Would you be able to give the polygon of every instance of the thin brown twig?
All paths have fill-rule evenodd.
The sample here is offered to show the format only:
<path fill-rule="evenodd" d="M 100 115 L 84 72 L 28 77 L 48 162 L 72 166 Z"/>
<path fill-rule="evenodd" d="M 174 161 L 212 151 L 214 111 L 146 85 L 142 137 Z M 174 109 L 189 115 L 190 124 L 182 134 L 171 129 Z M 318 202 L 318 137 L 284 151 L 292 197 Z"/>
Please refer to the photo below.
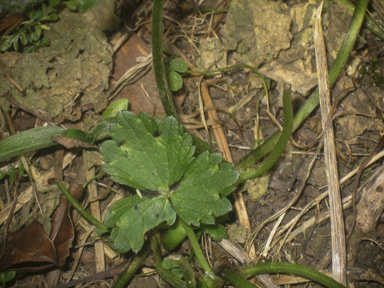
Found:
<path fill-rule="evenodd" d="M 21 109 L 29 113 L 46 122 L 52 122 L 55 121 L 51 118 L 47 116 L 46 116 L 39 112 L 29 108 L 22 104 L 17 101 L 7 94 L 5 94 L 5 96 L 8 100 L 9 101 L 20 108 Z"/>
<path fill-rule="evenodd" d="M 0 67 L 3 72 L 8 80 L 20 91 L 22 92 L 24 91 L 22 87 L 14 80 L 13 79 L 7 72 L 0 61 Z"/>

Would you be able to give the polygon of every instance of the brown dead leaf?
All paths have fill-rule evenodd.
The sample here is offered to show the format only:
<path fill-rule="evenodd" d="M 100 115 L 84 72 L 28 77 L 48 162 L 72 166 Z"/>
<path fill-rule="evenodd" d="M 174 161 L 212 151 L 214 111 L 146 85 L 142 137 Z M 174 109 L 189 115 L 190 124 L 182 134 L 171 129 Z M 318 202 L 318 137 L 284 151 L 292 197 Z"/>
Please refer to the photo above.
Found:
<path fill-rule="evenodd" d="M 69 250 L 72 246 L 74 235 L 74 228 L 69 213 L 70 209 L 70 205 L 63 195 L 60 204 L 51 217 L 52 225 L 52 229 L 50 237 L 47 236 L 39 222 L 35 220 L 29 225 L 14 233 L 9 232 L 6 243 L 0 247 L 0 271 L 11 269 L 17 272 L 18 277 L 27 273 L 41 271 L 53 267 L 60 267 L 64 265 L 66 259 L 70 254 Z M 69 191 L 74 198 L 78 199 L 83 191 L 82 187 L 76 184 L 71 184 Z"/>
<path fill-rule="evenodd" d="M 62 145 L 68 149 L 80 147 L 89 148 L 93 148 L 97 149 L 98 147 L 98 146 L 93 144 L 87 143 L 85 143 L 77 139 L 68 138 L 63 136 L 52 136 L 51 139 L 52 140 Z"/>

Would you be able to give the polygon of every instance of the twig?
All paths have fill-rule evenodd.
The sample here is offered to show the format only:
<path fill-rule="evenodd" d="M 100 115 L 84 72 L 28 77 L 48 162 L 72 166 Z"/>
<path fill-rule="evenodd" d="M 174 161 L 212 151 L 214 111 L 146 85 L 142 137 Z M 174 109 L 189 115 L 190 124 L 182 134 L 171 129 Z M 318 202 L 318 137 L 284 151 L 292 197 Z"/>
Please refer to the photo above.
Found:
<path fill-rule="evenodd" d="M 23 88 L 14 80 L 12 78 L 7 72 L 0 61 L 0 67 L 8 80 L 20 91 L 23 92 Z"/>
<path fill-rule="evenodd" d="M 17 101 L 11 97 L 7 94 L 5 94 L 5 97 L 12 103 L 17 106 L 21 109 L 29 113 L 46 122 L 53 122 L 55 121 L 51 118 L 47 116 L 46 116 L 39 112 L 29 108 L 22 104 Z"/>

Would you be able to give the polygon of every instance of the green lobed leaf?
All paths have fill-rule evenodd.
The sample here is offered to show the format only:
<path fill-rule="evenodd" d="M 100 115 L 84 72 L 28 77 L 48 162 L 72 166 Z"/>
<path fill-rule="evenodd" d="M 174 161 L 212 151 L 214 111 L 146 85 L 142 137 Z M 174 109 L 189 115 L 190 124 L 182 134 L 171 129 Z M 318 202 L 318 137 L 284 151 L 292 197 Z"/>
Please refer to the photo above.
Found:
<path fill-rule="evenodd" d="M 23 54 L 27 54 L 29 53 L 36 52 L 36 47 L 34 46 L 26 46 L 24 49 Z"/>
<path fill-rule="evenodd" d="M 184 60 L 180 59 L 173 59 L 170 63 L 170 67 L 171 69 L 180 73 L 185 73 L 188 69 L 188 65 Z"/>
<path fill-rule="evenodd" d="M 211 224 L 215 224 L 215 217 L 223 215 L 227 213 L 231 210 L 231 204 L 228 199 L 224 198 L 230 194 L 235 187 L 234 184 L 237 180 L 239 176 L 238 172 L 232 168 L 231 164 L 224 162 L 220 154 L 210 154 L 206 152 L 201 154 L 191 162 L 186 171 L 178 189 L 171 194 L 171 202 L 173 207 L 179 216 L 188 224 L 199 226 L 200 223 Z"/>
<path fill-rule="evenodd" d="M 190 135 L 184 132 L 183 128 L 172 116 L 162 120 L 151 118 L 147 113 L 142 113 L 138 116 L 132 112 L 122 111 L 116 116 L 105 120 L 113 119 L 113 122 L 105 123 L 100 131 L 105 131 L 110 125 L 109 132 L 113 140 L 103 142 L 100 148 L 104 163 L 103 168 L 115 181 L 141 190 L 140 194 L 119 201 L 110 207 L 104 224 L 112 228 L 111 239 L 118 251 L 125 252 L 131 249 L 136 252 L 140 250 L 144 242 L 143 237 L 147 231 L 166 222 L 168 226 L 174 223 L 177 215 L 187 223 L 197 226 L 204 224 L 214 224 L 217 217 L 227 214 L 231 209 L 231 203 L 226 198 L 233 190 L 239 175 L 232 165 L 224 161 L 221 155 L 216 153 L 212 154 L 206 152 L 193 159 L 194 149 Z M 219 224 L 204 227 L 209 234 L 215 239 L 226 238 L 225 228 Z M 141 193 L 150 193 L 152 197 L 141 197 Z"/>
<path fill-rule="evenodd" d="M 194 149 L 191 136 L 183 131 L 183 129 L 172 116 L 160 121 L 153 120 L 148 114 L 142 113 L 138 116 L 131 112 L 125 111 L 120 113 L 116 118 L 116 123 L 111 125 L 110 129 L 112 140 L 105 141 L 100 148 L 104 163 L 102 168 L 110 175 L 112 179 L 120 183 L 142 190 L 158 191 L 165 195 L 169 192 L 169 187 L 181 179 L 188 165 L 192 160 Z"/>
<path fill-rule="evenodd" d="M 182 88 L 183 84 L 183 82 L 182 78 L 179 73 L 178 73 L 174 71 L 170 71 L 167 75 L 168 85 L 169 83 L 169 88 L 173 91 L 177 91 Z"/>
<path fill-rule="evenodd" d="M 46 11 L 46 6 L 44 3 L 42 6 L 42 10 L 40 10 L 36 11 L 35 16 L 34 14 L 34 19 L 32 20 L 37 20 L 42 18 L 44 15 Z"/>
<path fill-rule="evenodd" d="M 44 37 L 41 43 L 43 46 L 49 46 L 50 45 L 50 41 L 49 37 Z"/>
<path fill-rule="evenodd" d="M 168 225 L 172 225 L 176 219 L 176 214 L 169 202 L 165 197 L 157 197 L 149 199 L 145 197 L 141 198 L 138 196 L 134 196 L 120 200 L 108 209 L 112 212 L 106 216 L 111 215 L 113 216 L 106 217 L 105 225 L 110 226 L 114 223 L 114 228 L 112 229 L 111 238 L 117 251 L 121 253 L 128 252 L 131 248 L 134 252 L 138 252 L 142 247 L 144 243 L 144 236 L 146 232 L 157 226 L 162 222 L 166 221 Z"/>
<path fill-rule="evenodd" d="M 19 47 L 18 42 L 18 38 L 19 38 L 18 36 L 16 40 L 15 38 L 15 41 L 13 43 L 13 47 L 16 52 L 17 52 Z"/>
<path fill-rule="evenodd" d="M 95 136 L 96 139 L 94 140 L 98 141 L 107 138 L 109 138 L 111 133 L 110 132 L 110 128 L 113 123 L 115 123 L 115 121 L 116 117 L 112 117 L 104 120 L 99 123 L 92 132 Z"/>

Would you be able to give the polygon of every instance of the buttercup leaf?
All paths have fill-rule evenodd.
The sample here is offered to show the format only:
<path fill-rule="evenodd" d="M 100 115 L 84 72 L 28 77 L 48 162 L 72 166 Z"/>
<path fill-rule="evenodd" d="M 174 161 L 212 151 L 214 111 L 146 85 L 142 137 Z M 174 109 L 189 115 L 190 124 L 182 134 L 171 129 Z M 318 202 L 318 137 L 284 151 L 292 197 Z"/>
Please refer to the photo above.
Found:
<path fill-rule="evenodd" d="M 112 228 L 111 239 L 119 252 L 125 252 L 131 249 L 135 252 L 140 250 L 144 242 L 144 234 L 164 222 L 170 225 L 174 224 L 177 215 L 189 225 L 214 224 L 217 217 L 228 213 L 231 209 L 231 203 L 226 198 L 233 190 L 239 176 L 238 172 L 217 153 L 211 154 L 206 152 L 193 159 L 194 149 L 190 135 L 184 132 L 183 128 L 172 116 L 162 120 L 151 118 L 148 114 L 142 113 L 138 116 L 128 111 L 123 111 L 114 117 L 114 121 L 104 126 L 103 131 L 109 129 L 109 133 L 113 140 L 106 141 L 101 145 L 100 150 L 104 160 L 103 168 L 110 176 L 115 181 L 138 189 L 138 195 L 123 199 L 117 202 L 109 208 L 110 213 L 106 216 L 105 225 Z M 211 225 L 208 230 L 215 239 L 220 239 L 227 236 L 224 227 Z M 140 195 L 152 195 L 147 198 Z"/>
<path fill-rule="evenodd" d="M 180 180 L 192 158 L 194 151 L 191 136 L 183 132 L 182 127 L 178 124 L 176 119 L 169 117 L 163 120 L 159 121 L 159 123 L 142 113 L 139 118 L 133 112 L 123 111 L 116 117 L 117 123 L 111 125 L 110 129 L 113 140 L 105 141 L 101 146 L 101 152 L 105 163 L 102 168 L 110 174 L 111 178 L 120 183 L 142 190 L 159 191 L 164 194 L 168 194 L 168 188 Z"/>

